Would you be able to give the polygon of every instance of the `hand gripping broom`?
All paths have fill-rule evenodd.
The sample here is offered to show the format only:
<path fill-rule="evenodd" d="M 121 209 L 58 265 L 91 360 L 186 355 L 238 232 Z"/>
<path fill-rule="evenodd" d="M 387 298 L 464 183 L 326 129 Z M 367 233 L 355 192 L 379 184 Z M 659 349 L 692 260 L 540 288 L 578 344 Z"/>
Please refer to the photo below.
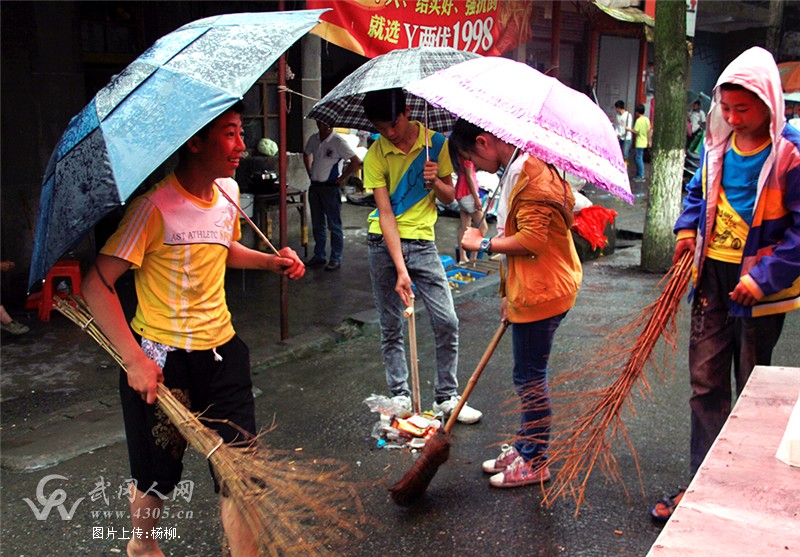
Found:
<path fill-rule="evenodd" d="M 342 478 L 346 467 L 331 459 L 300 460 L 295 456 L 268 449 L 255 439 L 242 443 L 226 444 L 216 432 L 202 423 L 202 417 L 186 408 L 163 383 L 159 383 L 156 403 L 188 443 L 209 461 L 223 490 L 236 506 L 258 545 L 258 556 L 319 555 L 329 553 L 331 548 L 359 538 L 363 535 L 357 523 L 363 522 L 363 507 L 352 483 Z M 94 322 L 88 307 L 80 298 L 71 297 L 67 300 L 56 298 L 56 308 L 85 331 L 124 368 L 122 360 L 114 347 Z"/>
<path fill-rule="evenodd" d="M 402 506 L 409 506 L 422 496 L 441 465 L 448 460 L 450 447 L 450 432 L 456 421 L 461 410 L 466 403 L 478 380 L 508 326 L 504 320 L 498 328 L 469 380 L 457 405 L 443 428 L 436 432 L 433 437 L 428 440 L 423 449 L 422 453 L 403 478 L 389 488 L 393 501 Z"/>

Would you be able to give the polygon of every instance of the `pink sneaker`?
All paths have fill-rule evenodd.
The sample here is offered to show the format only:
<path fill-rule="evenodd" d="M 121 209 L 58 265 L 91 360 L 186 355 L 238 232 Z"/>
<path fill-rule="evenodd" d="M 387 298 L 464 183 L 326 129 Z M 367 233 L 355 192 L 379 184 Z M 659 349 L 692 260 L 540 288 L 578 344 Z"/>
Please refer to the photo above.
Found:
<path fill-rule="evenodd" d="M 551 478 L 551 474 L 547 466 L 534 470 L 532 466 L 532 461 L 526 463 L 521 456 L 516 459 L 503 471 L 495 475 L 490 478 L 490 483 L 493 487 L 504 488 L 516 487 L 549 481 Z"/>
<path fill-rule="evenodd" d="M 490 474 L 496 474 L 503 471 L 516 459 L 520 456 L 519 454 L 513 445 L 505 444 L 501 446 L 501 454 L 495 459 L 488 460 L 483 462 L 482 467 L 483 471 Z"/>

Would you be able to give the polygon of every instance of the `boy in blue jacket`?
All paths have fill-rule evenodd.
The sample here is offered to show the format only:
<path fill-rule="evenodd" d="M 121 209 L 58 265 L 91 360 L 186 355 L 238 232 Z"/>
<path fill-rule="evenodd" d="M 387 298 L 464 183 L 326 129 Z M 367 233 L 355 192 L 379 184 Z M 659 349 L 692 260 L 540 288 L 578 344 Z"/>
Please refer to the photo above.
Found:
<path fill-rule="evenodd" d="M 694 253 L 692 306 L 689 357 L 691 387 L 691 472 L 694 476 L 729 415 L 732 397 L 731 364 L 738 396 L 755 365 L 770 365 L 772 352 L 780 336 L 786 312 L 800 308 L 800 132 L 785 124 L 784 101 L 777 65 L 769 52 L 756 46 L 743 53 L 722 72 L 714 91 L 714 102 L 709 112 L 701 166 L 687 187 L 684 208 L 675 225 L 677 240 L 674 262 L 687 251 Z M 657 503 L 650 512 L 656 519 L 667 520 L 682 496 L 682 491 Z"/>

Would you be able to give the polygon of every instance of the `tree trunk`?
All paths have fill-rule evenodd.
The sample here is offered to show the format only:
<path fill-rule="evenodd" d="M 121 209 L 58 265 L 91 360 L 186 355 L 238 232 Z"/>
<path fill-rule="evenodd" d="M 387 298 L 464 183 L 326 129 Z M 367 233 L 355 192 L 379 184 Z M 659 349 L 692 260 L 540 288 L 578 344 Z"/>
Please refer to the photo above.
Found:
<path fill-rule="evenodd" d="M 672 228 L 680 212 L 683 168 L 685 152 L 687 108 L 685 80 L 688 62 L 688 53 L 685 35 L 685 2 L 666 1 L 656 3 L 655 32 L 654 38 L 655 52 L 654 66 L 655 76 L 655 112 L 653 126 L 653 151 L 650 186 L 641 256 L 641 265 L 644 270 L 662 273 L 670 267 L 675 243 Z"/>
<path fill-rule="evenodd" d="M 781 48 L 782 26 L 784 7 L 784 0 L 770 0 L 769 7 L 769 25 L 767 30 L 766 45 L 766 49 L 770 51 L 776 60 L 781 60 Z"/>

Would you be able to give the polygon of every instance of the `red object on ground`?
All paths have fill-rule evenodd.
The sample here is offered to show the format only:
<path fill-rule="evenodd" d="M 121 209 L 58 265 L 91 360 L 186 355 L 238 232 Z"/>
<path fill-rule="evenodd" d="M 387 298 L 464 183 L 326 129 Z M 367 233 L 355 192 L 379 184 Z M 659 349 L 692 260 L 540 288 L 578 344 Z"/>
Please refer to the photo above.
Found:
<path fill-rule="evenodd" d="M 613 224 L 618 213 L 616 211 L 600 206 L 595 205 L 583 209 L 575 215 L 575 221 L 572 229 L 588 242 L 589 242 L 593 249 L 604 248 L 607 244 L 608 240 L 604 232 L 609 224 Z"/>
<path fill-rule="evenodd" d="M 43 284 L 42 291 L 31 295 L 26 303 L 26 308 L 31 309 L 38 308 L 39 321 L 46 322 L 50 320 L 50 313 L 53 308 L 53 297 L 57 295 L 63 297 L 66 295 L 56 291 L 54 283 L 56 278 L 65 278 L 70 280 L 71 285 L 70 292 L 74 295 L 81 295 L 81 283 L 82 279 L 80 265 L 77 260 L 60 260 L 53 267 L 48 274 Z"/>

